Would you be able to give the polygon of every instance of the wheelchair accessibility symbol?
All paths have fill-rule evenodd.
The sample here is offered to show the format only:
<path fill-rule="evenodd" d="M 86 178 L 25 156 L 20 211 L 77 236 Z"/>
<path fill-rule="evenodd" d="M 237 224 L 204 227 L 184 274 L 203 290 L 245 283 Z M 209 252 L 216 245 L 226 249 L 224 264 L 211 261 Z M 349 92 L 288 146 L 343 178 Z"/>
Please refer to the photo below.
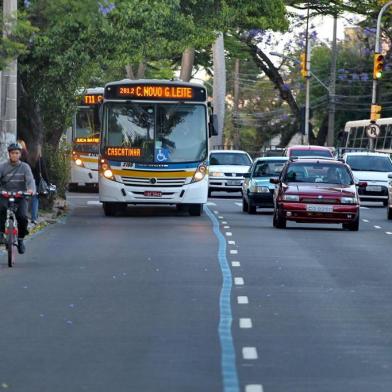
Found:
<path fill-rule="evenodd" d="M 168 160 L 169 158 L 169 150 L 167 149 L 161 148 L 156 151 L 156 161 L 159 162 L 164 162 Z"/>

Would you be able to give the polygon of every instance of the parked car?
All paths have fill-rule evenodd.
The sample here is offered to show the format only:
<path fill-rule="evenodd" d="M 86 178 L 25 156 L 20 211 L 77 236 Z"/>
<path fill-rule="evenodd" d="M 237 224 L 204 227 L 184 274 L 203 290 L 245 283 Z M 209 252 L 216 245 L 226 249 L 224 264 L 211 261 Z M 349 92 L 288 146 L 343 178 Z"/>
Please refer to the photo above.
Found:
<path fill-rule="evenodd" d="M 244 179 L 244 174 L 248 172 L 252 162 L 250 155 L 247 152 L 239 150 L 212 150 L 209 154 L 209 178 L 208 197 L 214 191 L 237 192 L 242 190 L 242 186 Z"/>
<path fill-rule="evenodd" d="M 270 178 L 278 178 L 288 158 L 280 156 L 281 157 L 269 157 L 257 158 L 253 163 L 248 173 L 245 174 L 245 179 L 242 188 L 242 210 L 251 214 L 256 213 L 256 208 L 258 207 L 273 208 L 273 194 L 276 186 L 270 183 Z"/>
<path fill-rule="evenodd" d="M 274 207 L 273 226 L 279 228 L 285 228 L 287 220 L 302 223 L 341 223 L 345 229 L 355 231 L 359 230 L 359 221 L 360 210 L 358 194 L 354 178 L 349 166 L 339 160 L 311 158 L 313 159 L 306 159 L 290 160 L 283 169 L 279 179 L 271 179 L 270 182 L 277 185 L 274 194 Z M 367 184 L 360 182 L 356 184 L 361 188 Z"/>
<path fill-rule="evenodd" d="M 388 188 L 390 180 L 388 177 L 392 172 L 392 162 L 388 154 L 366 151 L 368 152 L 348 152 L 343 155 L 343 159 L 351 168 L 357 181 L 363 181 L 368 183 L 366 188 L 359 189 L 359 196 L 362 201 L 373 201 L 382 202 L 386 207 L 388 204 Z"/>
<path fill-rule="evenodd" d="M 313 145 L 297 145 L 286 148 L 284 155 L 288 157 L 333 157 L 333 151 L 328 147 Z"/>

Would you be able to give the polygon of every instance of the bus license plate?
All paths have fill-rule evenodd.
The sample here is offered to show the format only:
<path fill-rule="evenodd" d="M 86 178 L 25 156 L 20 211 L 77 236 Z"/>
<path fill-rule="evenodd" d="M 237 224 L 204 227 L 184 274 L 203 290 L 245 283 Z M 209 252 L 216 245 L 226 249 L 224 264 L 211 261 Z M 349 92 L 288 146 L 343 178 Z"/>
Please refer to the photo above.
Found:
<path fill-rule="evenodd" d="M 370 185 L 366 187 L 366 191 L 373 192 L 381 192 L 382 189 L 381 186 L 378 186 Z"/>
<path fill-rule="evenodd" d="M 228 180 L 227 183 L 228 186 L 240 186 L 242 185 L 242 181 L 240 180 Z"/>
<path fill-rule="evenodd" d="M 162 192 L 158 191 L 144 191 L 144 196 L 149 197 L 162 197 Z"/>
<path fill-rule="evenodd" d="M 307 204 L 306 209 L 308 212 L 322 212 L 329 213 L 333 212 L 333 206 L 327 205 L 308 205 Z"/>

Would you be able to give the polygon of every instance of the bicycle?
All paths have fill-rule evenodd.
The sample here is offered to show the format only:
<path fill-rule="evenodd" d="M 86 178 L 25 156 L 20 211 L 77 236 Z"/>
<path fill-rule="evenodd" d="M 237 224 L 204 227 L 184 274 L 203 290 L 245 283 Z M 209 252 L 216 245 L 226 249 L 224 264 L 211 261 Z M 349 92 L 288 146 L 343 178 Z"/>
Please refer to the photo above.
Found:
<path fill-rule="evenodd" d="M 15 261 L 18 244 L 18 230 L 16 218 L 16 212 L 18 208 L 18 204 L 15 199 L 20 199 L 30 197 L 31 195 L 30 193 L 22 192 L 12 192 L 2 191 L 0 194 L 2 198 L 7 199 L 8 201 L 7 211 L 7 215 L 5 227 L 5 246 L 7 251 L 8 257 L 8 267 L 13 267 Z"/>

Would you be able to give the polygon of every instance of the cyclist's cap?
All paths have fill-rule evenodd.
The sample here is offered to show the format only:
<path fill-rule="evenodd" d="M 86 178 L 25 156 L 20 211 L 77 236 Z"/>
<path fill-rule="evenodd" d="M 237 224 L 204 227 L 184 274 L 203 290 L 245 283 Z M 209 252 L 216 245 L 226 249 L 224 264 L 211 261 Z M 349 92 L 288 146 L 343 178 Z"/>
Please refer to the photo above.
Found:
<path fill-rule="evenodd" d="M 9 152 L 11 151 L 18 150 L 22 151 L 22 146 L 18 143 L 12 143 L 8 146 L 8 150 Z"/>

